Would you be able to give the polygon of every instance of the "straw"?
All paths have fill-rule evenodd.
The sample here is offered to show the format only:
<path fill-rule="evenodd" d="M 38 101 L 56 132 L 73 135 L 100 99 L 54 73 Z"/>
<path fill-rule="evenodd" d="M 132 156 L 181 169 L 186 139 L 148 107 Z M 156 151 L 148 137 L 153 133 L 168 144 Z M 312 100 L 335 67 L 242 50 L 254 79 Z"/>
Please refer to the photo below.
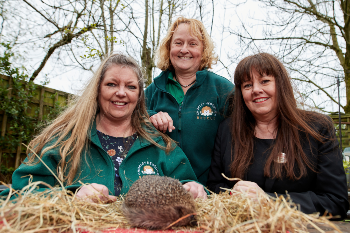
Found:
<path fill-rule="evenodd" d="M 6 233 L 21 232 L 29 233 L 42 232 L 99 232 L 121 228 L 127 229 L 131 227 L 122 213 L 121 206 L 124 200 L 123 196 L 118 197 L 114 203 L 105 203 L 101 201 L 94 203 L 80 198 L 76 198 L 75 194 L 65 189 L 62 182 L 60 182 L 61 187 L 53 187 L 43 182 L 31 182 L 21 190 L 15 191 L 11 189 L 8 196 L 0 199 L 0 232 Z M 230 189 L 223 193 L 219 194 L 212 193 L 207 200 L 196 198 L 196 217 L 199 227 L 179 227 L 175 230 L 192 230 L 217 233 L 242 232 L 287 232 L 308 232 L 307 226 L 311 224 L 318 232 L 324 232 L 316 225 L 321 223 L 330 227 L 339 232 L 340 230 L 324 216 L 320 217 L 316 214 L 308 215 L 299 211 L 298 206 L 291 201 L 289 197 L 285 198 L 282 196 L 274 198 L 260 192 L 255 199 L 249 198 L 247 194 L 234 192 Z M 39 185 L 48 187 L 44 192 L 38 192 Z M 17 198 L 9 200 L 12 194 L 16 194 Z M 97 194 L 93 199 L 99 200 Z"/>

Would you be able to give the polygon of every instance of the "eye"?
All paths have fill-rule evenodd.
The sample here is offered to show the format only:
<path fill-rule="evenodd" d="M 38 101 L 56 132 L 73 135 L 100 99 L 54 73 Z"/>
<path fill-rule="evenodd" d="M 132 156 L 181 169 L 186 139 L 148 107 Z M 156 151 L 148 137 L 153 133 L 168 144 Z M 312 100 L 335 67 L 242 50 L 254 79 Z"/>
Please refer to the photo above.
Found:
<path fill-rule="evenodd" d="M 263 81 L 262 79 L 262 84 L 266 84 L 271 81 L 268 79 L 264 79 Z"/>
<path fill-rule="evenodd" d="M 133 85 L 129 85 L 128 88 L 129 89 L 134 89 L 132 90 L 137 89 L 137 87 Z"/>
<path fill-rule="evenodd" d="M 245 83 L 247 84 L 243 84 L 243 88 L 246 89 L 248 89 L 253 86 L 252 85 L 251 83 Z"/>
<path fill-rule="evenodd" d="M 107 83 L 107 86 L 112 87 L 117 86 L 113 83 Z"/>
<path fill-rule="evenodd" d="M 190 43 L 191 46 L 196 46 L 198 44 L 195 42 Z"/>
<path fill-rule="evenodd" d="M 174 44 L 179 45 L 182 43 L 178 41 L 177 41 L 175 42 L 174 43 Z"/>

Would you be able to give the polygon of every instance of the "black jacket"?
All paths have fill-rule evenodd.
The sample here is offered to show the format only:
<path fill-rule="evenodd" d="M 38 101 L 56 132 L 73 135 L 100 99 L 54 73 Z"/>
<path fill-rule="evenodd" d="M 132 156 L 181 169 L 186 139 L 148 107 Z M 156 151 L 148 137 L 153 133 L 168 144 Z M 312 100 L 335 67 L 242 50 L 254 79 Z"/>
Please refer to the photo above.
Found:
<path fill-rule="evenodd" d="M 326 210 L 334 216 L 339 215 L 344 219 L 349 207 L 345 174 L 342 163 L 342 158 L 337 140 L 327 140 L 323 143 L 310 137 L 310 141 L 306 140 L 306 135 L 304 134 L 303 146 L 305 154 L 307 155 L 311 163 L 317 164 L 315 173 L 311 169 L 307 169 L 307 176 L 297 180 L 290 180 L 285 177 L 282 179 L 273 179 L 266 177 L 258 177 L 265 179 L 265 183 L 259 186 L 268 194 L 275 197 L 275 193 L 286 196 L 286 190 L 294 203 L 300 204 L 301 211 L 308 214 L 318 212 L 322 215 Z M 222 192 L 221 187 L 230 189 L 234 186 L 235 182 L 229 181 L 222 177 L 221 173 L 224 173 L 227 177 L 231 177 L 230 167 L 231 161 L 231 141 L 230 124 L 231 118 L 227 118 L 219 127 L 215 141 L 214 150 L 212 156 L 212 160 L 207 183 L 209 189 L 216 193 Z M 319 133 L 327 138 L 334 136 L 334 132 L 329 132 L 329 128 L 334 126 L 326 127 L 319 124 L 315 127 Z M 255 168 L 263 170 L 264 166 L 255 166 Z M 245 180 L 252 181 L 246 178 L 250 177 L 246 173 Z M 262 153 L 262 151 L 255 151 L 254 156 L 258 153 Z M 259 172 L 263 175 L 263 171 Z"/>

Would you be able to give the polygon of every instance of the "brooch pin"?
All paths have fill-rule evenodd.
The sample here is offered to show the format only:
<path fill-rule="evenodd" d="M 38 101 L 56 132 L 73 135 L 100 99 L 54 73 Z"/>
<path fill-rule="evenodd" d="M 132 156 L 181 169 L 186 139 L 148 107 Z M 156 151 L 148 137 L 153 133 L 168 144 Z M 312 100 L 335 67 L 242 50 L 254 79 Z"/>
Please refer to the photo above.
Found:
<path fill-rule="evenodd" d="M 277 159 L 274 160 L 275 162 L 280 163 L 286 163 L 287 161 L 286 154 L 282 152 L 278 155 Z"/>

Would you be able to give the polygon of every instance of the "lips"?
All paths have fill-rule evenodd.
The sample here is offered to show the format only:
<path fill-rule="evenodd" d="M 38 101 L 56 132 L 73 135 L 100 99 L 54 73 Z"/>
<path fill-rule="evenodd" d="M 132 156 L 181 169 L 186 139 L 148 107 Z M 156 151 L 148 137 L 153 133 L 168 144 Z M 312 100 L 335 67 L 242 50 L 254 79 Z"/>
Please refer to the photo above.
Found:
<path fill-rule="evenodd" d="M 266 98 L 262 98 L 254 99 L 253 102 L 258 103 L 264 102 L 269 99 L 267 96 Z"/>
<path fill-rule="evenodd" d="M 128 104 L 125 102 L 113 102 L 113 101 L 111 102 L 115 105 L 122 106 Z"/>
<path fill-rule="evenodd" d="M 179 58 L 184 60 L 188 60 L 192 59 L 192 57 L 188 57 L 178 56 Z"/>

